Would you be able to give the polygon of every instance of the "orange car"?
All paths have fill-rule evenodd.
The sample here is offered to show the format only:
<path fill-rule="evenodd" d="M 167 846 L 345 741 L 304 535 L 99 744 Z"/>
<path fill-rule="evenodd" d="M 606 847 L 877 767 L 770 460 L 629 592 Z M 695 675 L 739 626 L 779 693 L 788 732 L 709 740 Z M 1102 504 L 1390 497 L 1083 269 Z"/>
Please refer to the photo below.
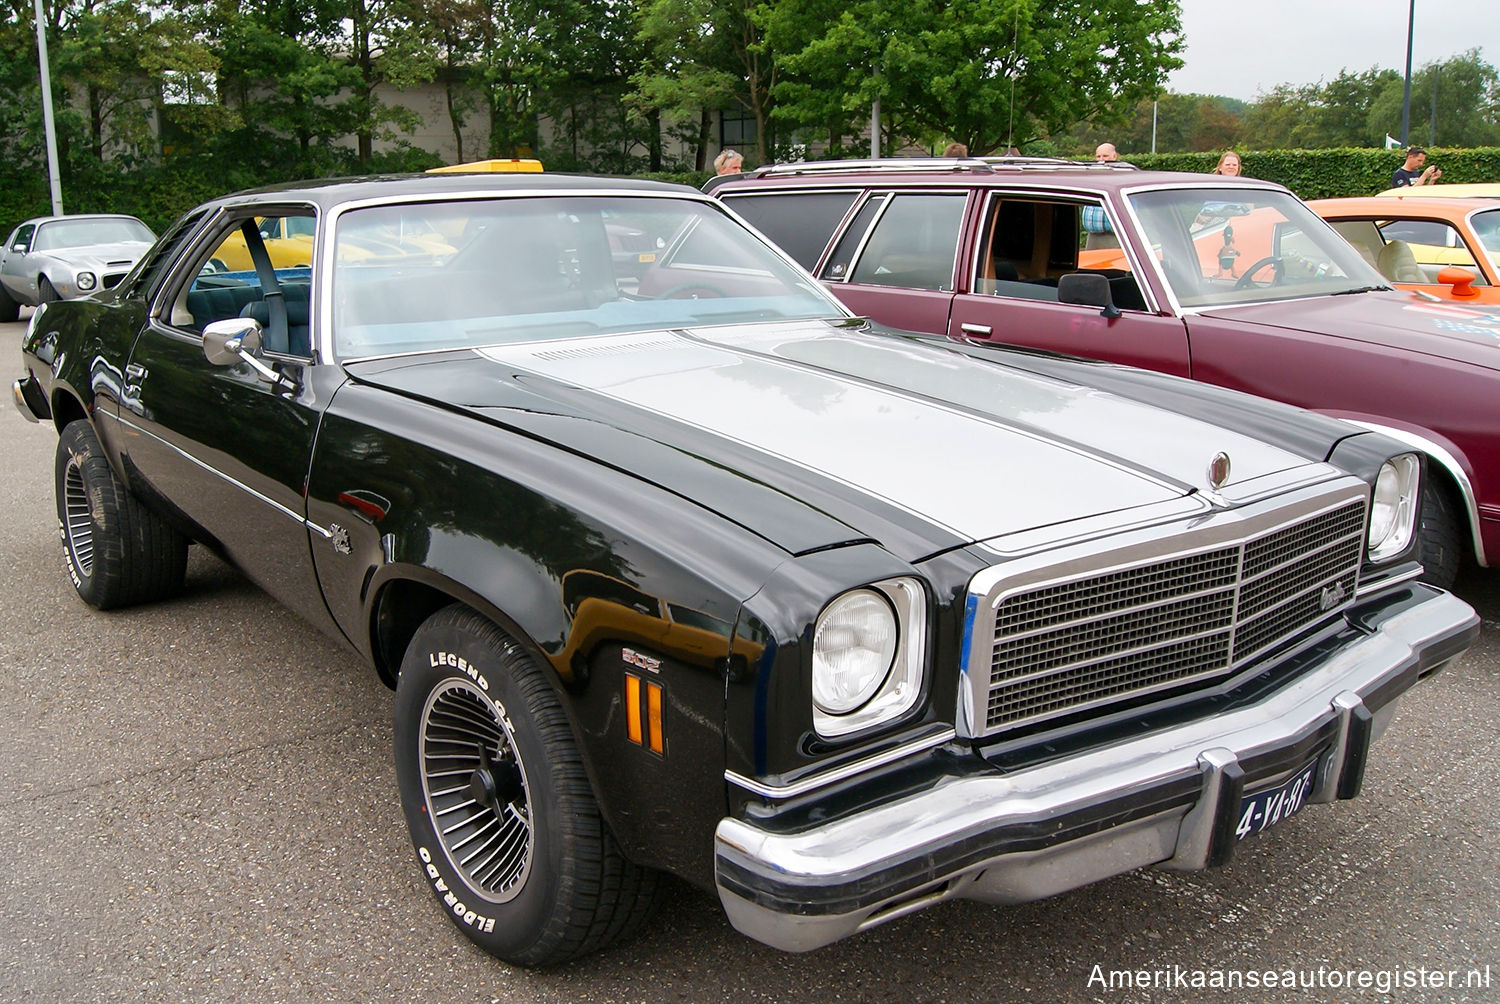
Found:
<path fill-rule="evenodd" d="M 1396 198 L 1373 197 L 1318 200 L 1307 203 L 1398 287 L 1426 292 L 1445 299 L 1500 304 L 1500 201 L 1482 198 L 1433 197 L 1415 194 Z"/>

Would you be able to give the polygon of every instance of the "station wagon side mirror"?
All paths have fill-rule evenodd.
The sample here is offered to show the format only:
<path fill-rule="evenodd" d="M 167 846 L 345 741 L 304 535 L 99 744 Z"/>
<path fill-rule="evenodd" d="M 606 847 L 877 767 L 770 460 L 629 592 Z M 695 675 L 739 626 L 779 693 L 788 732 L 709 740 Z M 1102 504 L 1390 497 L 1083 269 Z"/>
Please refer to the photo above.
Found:
<path fill-rule="evenodd" d="M 1121 310 L 1113 303 L 1111 290 L 1107 276 L 1092 272 L 1075 272 L 1065 274 L 1059 277 L 1057 289 L 1059 302 L 1087 306 L 1095 306 L 1101 308 L 1101 316 L 1112 319 L 1121 316 Z"/>
<path fill-rule="evenodd" d="M 295 382 L 268 366 L 257 357 L 262 345 L 262 327 L 255 318 L 230 318 L 212 322 L 205 326 L 202 333 L 204 354 L 210 363 L 216 366 L 226 366 L 242 363 L 249 365 L 261 379 L 278 387 L 295 388 Z"/>

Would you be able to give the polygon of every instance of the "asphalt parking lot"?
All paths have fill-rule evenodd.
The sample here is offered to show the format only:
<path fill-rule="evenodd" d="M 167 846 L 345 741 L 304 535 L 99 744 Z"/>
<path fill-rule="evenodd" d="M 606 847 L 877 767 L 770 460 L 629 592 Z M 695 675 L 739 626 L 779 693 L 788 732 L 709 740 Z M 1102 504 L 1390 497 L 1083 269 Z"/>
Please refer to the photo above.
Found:
<path fill-rule="evenodd" d="M 1468 656 L 1410 694 L 1372 759 L 1360 800 L 1313 807 L 1244 844 L 1228 868 L 1193 875 L 1144 870 L 1048 901 L 1011 908 L 952 902 L 808 955 L 783 955 L 736 934 L 709 894 L 674 883 L 656 920 L 638 940 L 569 967 L 534 974 L 484 957 L 445 921 L 413 864 L 390 758 L 392 696 L 361 663 L 197 547 L 184 596 L 165 604 L 102 614 L 78 601 L 64 574 L 52 501 L 54 430 L 25 422 L 8 403 L 0 420 L 0 490 L 7 518 L 0 522 L 0 841 L 0 1001 L 950 1001 L 1476 1001 L 1500 999 L 1500 811 L 1486 779 L 1500 776 L 1500 572 L 1467 574 L 1456 591 L 1481 610 L 1486 630 Z M 1309 989 L 1193 989 L 1191 982 L 1250 971 L 1297 974 Z M 0 376 L 15 379 L 23 324 L 0 324 Z M 1110 988 L 1107 973 L 1151 974 L 1154 990 Z"/>

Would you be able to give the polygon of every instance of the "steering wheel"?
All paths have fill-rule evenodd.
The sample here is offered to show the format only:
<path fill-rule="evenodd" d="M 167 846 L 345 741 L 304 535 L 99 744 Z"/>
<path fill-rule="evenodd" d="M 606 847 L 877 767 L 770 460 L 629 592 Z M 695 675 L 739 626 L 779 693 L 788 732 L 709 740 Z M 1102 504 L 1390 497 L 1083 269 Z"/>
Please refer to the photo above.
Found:
<path fill-rule="evenodd" d="M 1284 273 L 1284 260 L 1279 256 L 1266 256 L 1250 265 L 1243 273 L 1241 277 L 1233 287 L 1237 290 L 1246 289 L 1256 285 L 1253 277 L 1259 270 L 1268 265 L 1272 266 L 1273 276 L 1270 282 L 1264 285 L 1272 285 L 1280 283 Z"/>
<path fill-rule="evenodd" d="M 657 300 L 682 298 L 681 294 L 690 293 L 694 295 L 687 298 L 695 299 L 702 298 L 697 294 L 704 293 L 715 298 L 729 297 L 729 293 L 719 287 L 709 283 L 697 281 L 676 284 L 650 298 Z"/>

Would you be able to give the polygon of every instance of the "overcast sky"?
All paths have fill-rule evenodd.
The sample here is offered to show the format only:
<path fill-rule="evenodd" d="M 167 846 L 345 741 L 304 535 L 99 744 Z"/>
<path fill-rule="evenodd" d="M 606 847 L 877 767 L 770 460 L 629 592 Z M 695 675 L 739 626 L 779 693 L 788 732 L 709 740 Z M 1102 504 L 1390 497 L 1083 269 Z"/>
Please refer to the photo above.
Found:
<path fill-rule="evenodd" d="M 1299 85 L 1334 79 L 1342 68 L 1360 73 L 1374 65 L 1404 73 L 1409 5 L 1405 0 L 1181 0 L 1185 66 L 1168 78 L 1172 92 L 1219 94 L 1249 100 L 1283 82 Z M 1413 72 L 1427 63 L 1445 60 L 1470 48 L 1479 47 L 1486 62 L 1500 67 L 1500 0 L 1417 0 L 1413 52 Z"/>

